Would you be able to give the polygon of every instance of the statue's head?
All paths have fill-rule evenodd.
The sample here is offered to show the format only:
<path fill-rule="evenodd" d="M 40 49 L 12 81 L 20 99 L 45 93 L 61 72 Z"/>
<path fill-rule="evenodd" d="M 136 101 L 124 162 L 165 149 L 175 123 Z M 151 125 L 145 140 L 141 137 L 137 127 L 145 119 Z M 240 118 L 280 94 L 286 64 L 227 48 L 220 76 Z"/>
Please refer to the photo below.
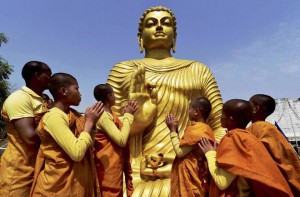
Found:
<path fill-rule="evenodd" d="M 168 8 L 161 6 L 155 6 L 157 7 L 152 7 L 146 10 L 143 14 L 140 19 L 138 31 L 138 39 L 140 46 L 140 52 L 143 53 L 143 48 L 147 49 L 160 48 L 168 48 L 170 51 L 171 47 L 174 53 L 175 51 L 175 46 L 177 33 L 176 32 L 177 27 L 176 26 L 176 18 L 173 12 Z"/>

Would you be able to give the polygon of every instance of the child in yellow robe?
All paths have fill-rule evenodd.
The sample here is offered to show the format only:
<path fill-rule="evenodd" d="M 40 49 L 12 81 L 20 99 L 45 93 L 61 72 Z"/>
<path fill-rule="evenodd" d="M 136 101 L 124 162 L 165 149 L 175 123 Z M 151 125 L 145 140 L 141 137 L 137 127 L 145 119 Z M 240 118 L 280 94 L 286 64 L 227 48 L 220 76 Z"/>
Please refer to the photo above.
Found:
<path fill-rule="evenodd" d="M 103 112 L 102 104 L 98 102 L 91 107 L 87 108 L 84 118 L 80 113 L 70 108 L 71 105 L 78 106 L 81 100 L 81 95 L 79 91 L 79 87 L 76 79 L 71 75 L 64 73 L 56 73 L 51 78 L 49 82 L 49 90 L 54 99 L 54 105 L 42 118 L 38 127 L 38 134 L 41 140 L 41 143 L 37 159 L 34 181 L 31 192 L 31 196 L 44 196 L 48 197 L 57 196 L 93 197 L 97 196 L 96 189 L 96 180 L 94 176 L 94 168 L 91 151 L 92 145 L 92 140 L 91 133 L 95 123 Z"/>
<path fill-rule="evenodd" d="M 101 196 L 106 197 L 123 196 L 123 173 L 124 171 L 127 192 L 127 196 L 131 196 L 133 189 L 131 173 L 132 173 L 130 161 L 130 156 L 128 140 L 130 132 L 130 127 L 133 120 L 133 115 L 137 108 L 137 101 L 132 100 L 125 106 L 123 118 L 121 122 L 116 114 L 112 111 L 112 107 L 115 103 L 115 96 L 113 90 L 109 84 L 99 84 L 94 89 L 94 96 L 97 101 L 102 101 L 104 108 L 104 112 L 96 124 L 98 132 L 95 136 L 94 149 L 96 167 Z"/>
<path fill-rule="evenodd" d="M 209 187 L 209 172 L 206 164 L 206 160 L 204 154 L 200 150 L 197 145 L 201 138 L 201 137 L 205 137 L 213 143 L 216 142 L 211 128 L 206 123 L 208 117 L 211 111 L 211 105 L 208 99 L 201 97 L 199 98 L 193 98 L 189 106 L 189 118 L 192 123 L 185 130 L 182 138 L 179 141 L 178 130 L 178 120 L 171 114 L 166 115 L 166 123 L 171 132 L 170 135 L 174 150 L 176 154 L 175 160 L 174 160 L 171 173 L 171 196 L 181 197 L 182 196 L 187 196 L 191 197 L 196 196 L 200 196 L 204 197 L 207 195 Z"/>

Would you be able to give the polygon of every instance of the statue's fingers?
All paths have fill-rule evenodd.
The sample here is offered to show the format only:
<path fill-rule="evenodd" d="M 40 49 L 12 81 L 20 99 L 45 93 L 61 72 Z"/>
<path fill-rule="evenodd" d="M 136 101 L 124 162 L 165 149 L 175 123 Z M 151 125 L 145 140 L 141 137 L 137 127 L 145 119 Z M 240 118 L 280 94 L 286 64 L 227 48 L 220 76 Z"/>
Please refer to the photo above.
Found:
<path fill-rule="evenodd" d="M 154 87 L 151 91 L 150 95 L 151 101 L 151 103 L 156 105 L 157 103 L 157 89 L 155 88 Z"/>
<path fill-rule="evenodd" d="M 130 86 L 130 93 L 134 93 L 137 92 L 136 89 L 137 80 L 138 74 L 138 70 L 135 70 L 132 74 Z"/>
<path fill-rule="evenodd" d="M 144 65 L 141 65 L 140 70 L 141 68 L 141 81 L 142 79 L 141 84 L 141 92 L 146 93 L 147 93 L 147 87 L 146 82 L 147 84 L 145 77 L 145 69 Z"/>
<path fill-rule="evenodd" d="M 146 87 L 147 89 L 151 89 L 156 88 L 156 84 L 152 82 L 148 81 L 146 83 Z"/>

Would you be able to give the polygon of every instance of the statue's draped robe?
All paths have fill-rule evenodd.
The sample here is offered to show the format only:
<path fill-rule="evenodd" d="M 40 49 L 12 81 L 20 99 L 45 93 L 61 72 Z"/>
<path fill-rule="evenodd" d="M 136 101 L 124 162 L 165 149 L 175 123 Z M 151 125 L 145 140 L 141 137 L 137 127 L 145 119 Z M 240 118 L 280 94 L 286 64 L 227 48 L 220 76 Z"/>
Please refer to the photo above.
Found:
<path fill-rule="evenodd" d="M 111 85 L 114 90 L 116 99 L 116 103 L 114 107 L 114 111 L 121 115 L 124 107 L 128 100 L 129 94 L 129 90 L 132 74 L 140 64 L 145 66 L 145 80 L 152 83 L 156 84 L 157 94 L 157 114 L 152 123 L 149 127 L 145 129 L 142 136 L 131 137 L 130 142 L 131 152 L 133 159 L 133 175 L 134 181 L 140 182 L 139 169 L 139 160 L 141 155 L 161 152 L 165 154 L 170 153 L 175 159 L 175 156 L 169 135 L 170 132 L 165 123 L 165 117 L 167 113 L 171 113 L 179 119 L 179 135 L 182 136 L 184 129 L 188 126 L 189 122 L 188 112 L 191 99 L 197 97 L 205 97 L 209 99 L 212 105 L 212 111 L 208 119 L 208 123 L 214 133 L 216 139 L 218 142 L 225 133 L 220 124 L 220 119 L 222 107 L 222 99 L 214 77 L 209 68 L 199 62 L 187 60 L 178 60 L 174 59 L 175 61 L 167 65 L 150 65 L 146 62 L 142 60 L 135 60 L 118 63 L 112 69 L 108 78 L 107 83 Z M 137 186 L 136 190 L 141 190 L 139 195 L 143 195 L 142 191 L 146 192 L 145 195 L 151 193 L 153 196 L 155 192 L 151 189 L 154 183 L 147 183 L 147 186 Z M 165 193 L 169 194 L 170 184 L 169 179 L 165 179 L 160 183 L 155 182 L 155 187 L 162 187 Z"/>
<path fill-rule="evenodd" d="M 197 144 L 203 136 L 208 139 L 212 142 L 216 141 L 210 127 L 204 123 L 198 122 L 187 127 L 181 140 L 180 141 L 180 147 L 189 146 L 195 146 L 195 149 L 182 158 L 176 157 L 173 163 L 171 177 L 171 197 L 178 197 L 185 196 L 192 197 L 196 196 L 201 197 L 206 197 L 209 187 L 209 179 L 210 179 L 208 167 L 206 164 L 206 159 L 204 155 L 199 148 Z"/>
<path fill-rule="evenodd" d="M 73 197 L 93 197 L 97 196 L 96 174 L 93 156 L 91 148 L 87 149 L 84 158 L 79 162 L 74 162 L 45 129 L 43 125 L 43 121 L 41 119 L 38 129 L 38 134 L 41 139 L 41 143 L 37 158 L 33 183 L 30 196 L 53 196 L 62 197 L 66 196 Z M 83 130 L 84 124 L 84 118 L 81 114 L 71 108 L 68 114 L 70 131 L 72 131 L 77 138 Z"/>
<path fill-rule="evenodd" d="M 292 191 L 295 196 L 300 196 L 300 162 L 293 148 L 286 139 L 274 125 L 268 122 L 264 121 L 259 121 L 252 124 L 247 130 L 253 134 L 263 143 L 280 170 L 285 178 L 287 180 Z"/>

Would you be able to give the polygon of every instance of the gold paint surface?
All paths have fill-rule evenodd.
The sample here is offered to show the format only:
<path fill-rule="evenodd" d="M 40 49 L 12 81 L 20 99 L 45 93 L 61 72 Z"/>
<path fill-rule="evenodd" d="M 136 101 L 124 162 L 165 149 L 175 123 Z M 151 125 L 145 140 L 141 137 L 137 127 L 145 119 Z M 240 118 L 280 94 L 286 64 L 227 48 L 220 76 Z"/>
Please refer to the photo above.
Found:
<path fill-rule="evenodd" d="M 138 34 L 138 40 L 140 45 L 140 49 L 145 49 L 145 58 L 139 60 L 135 60 L 120 62 L 113 67 L 106 82 L 111 85 L 115 92 L 116 102 L 114 109 L 120 116 L 128 99 L 136 99 L 139 104 L 139 110 L 134 114 L 135 118 L 132 127 L 130 141 L 130 145 L 132 160 L 134 191 L 133 196 L 170 196 L 170 177 L 172 165 L 175 155 L 170 137 L 170 132 L 165 123 L 165 118 L 168 113 L 171 113 L 179 119 L 179 135 L 182 137 L 185 128 L 190 124 L 188 114 L 189 104 L 192 98 L 199 97 L 205 97 L 209 99 L 212 105 L 212 110 L 207 122 L 213 130 L 217 141 L 226 133 L 220 124 L 220 119 L 222 107 L 222 102 L 221 95 L 213 75 L 208 67 L 200 62 L 188 60 L 176 59 L 170 53 L 171 49 L 175 50 L 176 37 L 175 16 L 165 8 L 158 7 L 148 9 L 146 15 L 141 17 L 141 30 Z M 151 164 L 156 166 L 154 159 L 152 163 L 148 158 L 154 158 L 159 153 L 163 153 L 163 160 L 157 163 L 156 169 L 151 168 Z"/>

